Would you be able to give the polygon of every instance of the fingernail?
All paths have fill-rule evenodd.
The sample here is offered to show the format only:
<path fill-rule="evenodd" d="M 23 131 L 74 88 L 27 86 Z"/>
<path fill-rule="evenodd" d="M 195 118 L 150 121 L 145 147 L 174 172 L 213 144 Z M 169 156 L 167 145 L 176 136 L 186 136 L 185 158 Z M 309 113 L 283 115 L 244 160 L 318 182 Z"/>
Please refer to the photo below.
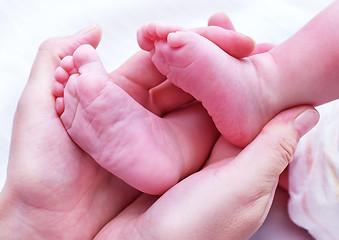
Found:
<path fill-rule="evenodd" d="M 77 32 L 77 34 L 86 34 L 86 33 L 91 31 L 97 27 L 97 24 L 92 24 L 94 25 L 91 25 Z"/>
<path fill-rule="evenodd" d="M 304 135 L 312 129 L 317 123 L 319 119 L 319 114 L 316 110 L 312 109 L 307 109 L 299 115 L 298 115 L 294 121 L 294 126 L 300 137 L 304 136 Z"/>
<path fill-rule="evenodd" d="M 249 39 L 253 44 L 253 49 L 256 45 L 256 41 L 252 38 L 246 35 L 244 36 Z"/>
<path fill-rule="evenodd" d="M 248 40 L 249 41 L 253 44 L 252 45 L 250 49 L 249 50 L 249 56 L 250 54 L 251 53 L 255 50 L 256 44 L 255 40 L 250 37 L 246 35 L 244 35 Z"/>

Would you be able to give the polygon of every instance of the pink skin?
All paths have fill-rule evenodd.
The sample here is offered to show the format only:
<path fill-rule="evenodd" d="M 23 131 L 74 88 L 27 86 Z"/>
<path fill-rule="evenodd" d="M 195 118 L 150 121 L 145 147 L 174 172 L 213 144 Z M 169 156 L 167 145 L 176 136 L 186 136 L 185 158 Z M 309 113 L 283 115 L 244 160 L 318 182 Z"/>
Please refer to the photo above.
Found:
<path fill-rule="evenodd" d="M 198 172 L 181 181 L 158 199 L 148 195 L 143 195 L 123 211 L 114 219 L 97 235 L 98 239 L 120 239 L 128 236 L 132 239 L 156 239 L 160 238 L 167 239 L 240 239 L 248 239 L 258 228 L 266 217 L 271 206 L 278 181 L 279 175 L 292 159 L 299 138 L 318 122 L 319 115 L 310 107 L 302 106 L 282 112 L 267 124 L 260 135 L 243 150 L 227 142 L 223 137 L 219 138 L 205 166 Z M 307 118 L 301 118 L 302 124 L 293 121 L 301 112 L 306 113 Z M 292 224 L 289 230 L 306 234 Z M 302 128 L 296 131 L 296 125 Z"/>
<path fill-rule="evenodd" d="M 74 141 L 103 167 L 132 186 L 141 191 L 151 194 L 161 194 L 177 183 L 182 178 L 198 170 L 207 158 L 218 134 L 211 120 L 199 103 L 193 103 L 186 107 L 168 114 L 164 113 L 164 109 L 157 109 L 153 107 L 146 109 L 122 89 L 117 83 L 120 77 L 106 72 L 96 52 L 90 45 L 79 47 L 72 56 L 66 56 L 61 62 L 55 73 L 56 80 L 53 92 L 56 97 L 56 109 L 68 133 Z M 240 57 L 253 51 L 254 44 L 251 39 L 235 32 L 225 30 L 228 35 L 223 37 L 223 49 L 229 48 L 233 49 L 235 45 L 242 46 L 240 51 L 233 50 L 233 55 Z M 196 30 L 218 43 L 222 40 L 214 27 L 206 30 L 202 28 Z M 177 99 L 176 108 L 187 102 L 184 96 L 176 97 L 172 94 L 171 99 Z M 126 145 L 132 145 L 126 152 Z M 225 44 L 228 37 L 230 45 Z M 172 101 L 171 110 L 175 109 Z M 160 117 L 153 112 L 164 116 Z"/>
<path fill-rule="evenodd" d="M 0 239 L 132 239 L 225 239 L 248 239 L 258 228 L 264 220 L 270 205 L 279 175 L 290 161 L 301 132 L 305 133 L 315 122 L 302 118 L 302 122 L 297 121 L 299 114 L 306 111 L 316 113 L 311 107 L 301 107 L 292 109 L 280 114 L 268 124 L 262 134 L 252 144 L 242 151 L 221 138 L 215 144 L 211 155 L 202 170 L 181 182 L 160 197 L 142 194 L 99 166 L 95 161 L 71 140 L 54 109 L 55 99 L 51 92 L 53 83 L 55 84 L 54 71 L 66 55 L 73 55 L 74 50 L 81 45 L 90 44 L 95 48 L 100 40 L 100 29 L 96 26 L 67 37 L 50 39 L 41 45 L 30 75 L 29 80 L 20 99 L 13 124 L 11 147 L 6 184 L 0 195 Z M 144 52 L 138 52 L 122 66 L 110 74 L 116 81 L 118 85 L 141 104 L 149 109 L 155 109 L 162 104 L 155 102 L 149 102 L 149 92 L 143 86 L 156 86 L 164 80 L 151 63 L 150 56 Z M 63 108 L 62 101 L 58 101 L 59 110 Z M 170 108 L 176 108 L 177 100 Z M 63 86 L 54 89 L 57 93 Z M 132 146 L 126 145 L 127 150 Z"/>
<path fill-rule="evenodd" d="M 210 149 L 216 139 L 217 134 L 209 118 L 202 110 L 199 104 L 194 104 L 184 110 L 169 114 L 161 118 L 144 108 L 119 87 L 110 79 L 94 49 L 87 44 L 78 48 L 72 56 L 64 57 L 55 73 L 57 83 L 66 85 L 62 96 L 57 87 L 53 92 L 58 97 L 56 101 L 56 108 L 68 133 L 77 144 L 90 155 L 103 167 L 137 189 L 152 194 L 160 194 L 175 184 L 183 177 L 199 168 L 207 157 Z M 198 148 L 191 154 L 190 150 L 194 147 Z M 126 145 L 132 146 L 126 152 Z M 184 167 L 190 165 L 189 169 Z"/>
<path fill-rule="evenodd" d="M 233 144 L 240 146 L 245 146 L 255 138 L 262 128 L 271 118 L 284 109 L 303 104 L 319 105 L 337 99 L 339 95 L 339 83 L 338 79 L 339 71 L 339 45 L 337 41 L 339 34 L 336 30 L 339 20 L 336 13 L 339 8 L 339 2 L 336 2 L 284 43 L 266 53 L 255 55 L 248 58 L 239 60 L 227 54 L 214 44 L 194 32 L 184 30 L 180 27 L 170 27 L 165 24 L 151 23 L 145 25 L 138 31 L 138 40 L 140 47 L 153 55 L 152 60 L 160 72 L 167 76 L 168 80 L 200 101 L 207 110 L 222 135 Z M 150 48 L 150 41 L 154 43 Z M 328 36 L 327 38 L 319 36 Z"/>
<path fill-rule="evenodd" d="M 250 76 L 256 76 L 256 70 L 250 60 L 236 60 L 232 57 L 224 52 L 216 45 L 195 33 L 190 31 L 180 31 L 173 34 L 173 27 L 168 28 L 163 24 L 157 24 L 149 23 L 139 30 L 138 36 L 138 40 L 140 47 L 151 52 L 153 55 L 152 60 L 161 73 L 167 76 L 168 80 L 192 95 L 198 100 L 202 102 L 215 123 L 218 129 L 226 139 L 238 146 L 243 146 L 247 144 L 258 134 L 259 130 L 258 126 L 263 126 L 268 119 L 266 118 L 268 106 L 264 105 L 248 104 L 248 103 L 260 101 L 259 94 L 261 85 L 258 82 L 258 78 L 253 78 Z M 153 48 L 149 48 L 149 42 L 151 38 L 153 41 Z M 230 80 L 225 82 L 225 76 Z M 162 28 L 162 32 L 157 30 Z M 228 63 L 226 68 L 224 63 Z M 269 113 L 271 118 L 273 113 Z"/>
<path fill-rule="evenodd" d="M 236 58 L 241 58 L 261 52 L 267 51 L 273 47 L 273 45 L 265 43 L 255 45 L 254 41 L 248 37 L 239 33 L 235 32 L 233 26 L 225 14 L 220 13 L 215 15 L 209 20 L 210 27 L 194 29 L 193 31 L 215 43 L 219 48 Z M 150 93 L 152 100 L 157 103 L 158 109 L 164 112 L 169 112 L 177 107 L 195 100 L 191 95 L 167 80 L 166 81 L 152 89 Z M 231 29 L 231 31 L 219 27 L 220 25 L 228 29 Z M 138 35 L 138 38 L 144 39 L 142 36 Z M 170 27 L 175 28 L 175 25 Z"/>

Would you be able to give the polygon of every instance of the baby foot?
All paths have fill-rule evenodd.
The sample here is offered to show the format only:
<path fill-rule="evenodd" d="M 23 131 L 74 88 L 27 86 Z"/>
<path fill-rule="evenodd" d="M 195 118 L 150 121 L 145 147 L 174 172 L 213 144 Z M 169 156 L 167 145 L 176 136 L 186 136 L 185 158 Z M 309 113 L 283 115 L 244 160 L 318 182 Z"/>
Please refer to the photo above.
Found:
<path fill-rule="evenodd" d="M 257 76 L 256 70 L 252 63 L 249 59 L 236 59 L 227 54 L 210 41 L 193 32 L 180 29 L 176 29 L 172 26 L 166 28 L 166 25 L 162 25 L 151 23 L 142 27 L 138 33 L 138 43 L 142 49 L 149 51 L 153 54 L 152 60 L 160 72 L 167 76 L 168 80 L 189 93 L 202 103 L 212 118 L 218 129 L 225 138 L 234 144 L 240 146 L 245 146 L 254 139 L 266 122 L 273 116 L 268 102 L 263 100 L 262 87 Z M 223 41 L 230 41 L 233 39 L 226 39 Z"/>
<path fill-rule="evenodd" d="M 186 174 L 183 167 L 185 160 L 185 152 L 180 145 L 175 128 L 165 119 L 157 117 L 145 109 L 120 88 L 110 79 L 94 49 L 87 44 L 77 49 L 73 56 L 64 57 L 55 73 L 56 82 L 53 92 L 56 97 L 56 109 L 66 130 L 73 141 L 92 157 L 97 163 L 132 186 L 144 192 L 152 194 L 160 194 L 175 184 Z"/>

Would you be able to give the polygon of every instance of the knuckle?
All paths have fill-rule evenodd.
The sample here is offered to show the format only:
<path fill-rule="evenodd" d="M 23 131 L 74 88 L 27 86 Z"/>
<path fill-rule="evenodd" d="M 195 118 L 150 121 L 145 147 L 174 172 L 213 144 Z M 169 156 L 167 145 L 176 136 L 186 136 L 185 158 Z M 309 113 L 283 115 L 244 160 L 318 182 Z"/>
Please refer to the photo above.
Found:
<path fill-rule="evenodd" d="M 280 159 L 282 164 L 287 165 L 292 162 L 293 158 L 296 148 L 297 144 L 297 140 L 292 138 L 288 138 L 286 137 L 278 140 L 278 141 L 276 144 L 277 151 L 275 152 L 279 155 L 277 157 Z"/>

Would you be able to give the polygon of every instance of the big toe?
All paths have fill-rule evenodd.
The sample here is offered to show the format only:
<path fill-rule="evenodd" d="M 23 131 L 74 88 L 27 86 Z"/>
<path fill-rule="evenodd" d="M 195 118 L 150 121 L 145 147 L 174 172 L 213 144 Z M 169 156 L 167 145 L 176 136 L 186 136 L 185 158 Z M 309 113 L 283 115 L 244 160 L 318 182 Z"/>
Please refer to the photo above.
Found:
<path fill-rule="evenodd" d="M 74 52 L 73 57 L 75 67 L 78 68 L 79 73 L 82 73 L 82 70 L 86 72 L 87 73 L 91 72 L 98 73 L 98 71 L 103 70 L 100 59 L 97 53 L 94 48 L 90 45 L 82 45 Z"/>
<path fill-rule="evenodd" d="M 77 86 L 79 93 L 84 100 L 84 102 L 90 103 L 96 98 L 103 88 L 107 85 L 109 81 L 109 77 L 97 53 L 93 47 L 89 45 L 83 45 L 76 50 L 73 56 L 74 64 L 78 70 L 80 75 L 78 79 Z"/>

